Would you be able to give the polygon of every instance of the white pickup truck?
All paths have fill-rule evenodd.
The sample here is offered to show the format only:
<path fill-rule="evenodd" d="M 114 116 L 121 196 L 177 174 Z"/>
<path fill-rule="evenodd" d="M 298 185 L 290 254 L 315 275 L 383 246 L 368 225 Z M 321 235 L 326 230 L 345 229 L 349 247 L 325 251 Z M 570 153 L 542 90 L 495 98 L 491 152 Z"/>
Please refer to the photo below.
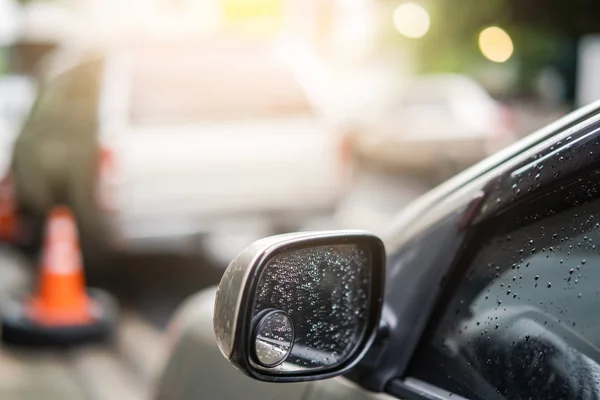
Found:
<path fill-rule="evenodd" d="M 104 235 L 128 249 L 153 250 L 205 247 L 227 259 L 251 240 L 272 232 L 299 229 L 313 218 L 329 214 L 344 191 L 348 173 L 346 151 L 343 138 L 319 112 L 316 103 L 324 87 L 314 66 L 288 47 L 286 52 L 268 44 L 215 41 L 208 43 L 138 43 L 134 46 L 111 47 L 97 56 L 75 62 L 45 87 L 27 125 L 17 141 L 14 154 L 20 204 L 31 214 L 43 215 L 53 202 L 68 201 L 76 211 L 84 235 L 110 220 L 109 229 Z"/>

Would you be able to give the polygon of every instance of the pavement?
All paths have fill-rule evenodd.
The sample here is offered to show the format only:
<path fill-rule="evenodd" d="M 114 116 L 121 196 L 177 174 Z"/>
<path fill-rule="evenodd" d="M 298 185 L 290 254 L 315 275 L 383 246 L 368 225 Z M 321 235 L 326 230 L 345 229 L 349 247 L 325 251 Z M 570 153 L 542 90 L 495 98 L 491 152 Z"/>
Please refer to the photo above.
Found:
<path fill-rule="evenodd" d="M 169 317 L 185 297 L 203 287 L 212 284 L 220 278 L 221 270 L 216 268 L 210 273 L 206 273 L 201 260 L 186 259 L 179 256 L 132 257 L 120 255 L 112 257 L 112 261 L 123 267 L 120 275 L 93 280 L 115 294 L 122 307 L 114 341 L 108 344 L 87 346 L 71 350 L 57 351 L 24 350 L 4 346 L 0 348 L 0 399 L 57 399 L 124 400 L 151 399 L 154 385 L 158 378 L 165 359 L 168 346 L 165 330 Z M 34 281 L 32 263 L 13 250 L 5 247 L 0 247 L 0 302 L 30 289 Z"/>
<path fill-rule="evenodd" d="M 89 265 L 94 274 L 88 277 L 88 283 L 92 286 L 104 289 L 116 296 L 122 308 L 131 310 L 137 314 L 139 318 L 160 331 L 165 329 L 171 316 L 180 304 L 189 296 L 207 287 L 217 285 L 227 265 L 216 264 L 201 255 L 169 253 L 154 253 L 150 254 L 113 254 L 103 260 L 93 260 Z M 101 274 L 104 264 L 110 264 L 109 274 Z M 103 265 L 93 265 L 99 262 Z"/>

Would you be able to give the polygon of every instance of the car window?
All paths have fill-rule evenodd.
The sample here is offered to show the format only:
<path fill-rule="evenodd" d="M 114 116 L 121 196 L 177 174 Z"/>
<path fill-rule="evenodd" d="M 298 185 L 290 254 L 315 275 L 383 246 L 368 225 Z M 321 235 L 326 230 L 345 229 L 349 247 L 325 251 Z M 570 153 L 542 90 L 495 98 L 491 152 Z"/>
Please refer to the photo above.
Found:
<path fill-rule="evenodd" d="M 169 49 L 159 48 L 146 49 L 137 53 L 134 59 L 131 98 L 131 118 L 134 123 L 176 123 L 192 121 L 257 118 L 278 118 L 294 116 L 303 116 L 312 114 L 312 109 L 305 92 L 290 69 L 280 60 L 268 52 L 262 51 L 256 53 L 225 49 L 207 52 L 183 46 Z"/>
<path fill-rule="evenodd" d="M 438 314 L 416 353 L 409 371 L 410 376 L 434 385 L 451 394 L 456 394 L 472 399 L 600 399 L 600 319 L 597 311 L 600 307 L 600 200 L 592 200 L 598 193 L 597 177 L 577 183 L 566 192 L 554 192 L 551 196 L 523 206 L 525 211 L 516 211 L 488 224 L 485 230 L 476 232 L 477 239 L 457 267 L 459 271 L 452 281 L 453 291 L 440 301 L 446 305 Z M 558 200 L 569 207 L 554 208 Z"/>

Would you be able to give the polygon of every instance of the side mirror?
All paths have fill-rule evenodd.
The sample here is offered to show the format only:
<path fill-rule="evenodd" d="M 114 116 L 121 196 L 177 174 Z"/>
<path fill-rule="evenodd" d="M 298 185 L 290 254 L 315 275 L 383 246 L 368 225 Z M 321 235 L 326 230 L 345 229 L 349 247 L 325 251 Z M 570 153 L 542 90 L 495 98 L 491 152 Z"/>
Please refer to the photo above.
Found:
<path fill-rule="evenodd" d="M 225 357 L 244 373 L 258 380 L 286 382 L 317 380 L 342 374 L 356 364 L 368 349 L 374 339 L 379 321 L 383 299 L 385 264 L 385 249 L 380 239 L 368 233 L 359 231 L 328 231 L 287 234 L 269 237 L 255 242 L 231 262 L 220 281 L 215 300 L 214 327 L 219 348 Z"/>

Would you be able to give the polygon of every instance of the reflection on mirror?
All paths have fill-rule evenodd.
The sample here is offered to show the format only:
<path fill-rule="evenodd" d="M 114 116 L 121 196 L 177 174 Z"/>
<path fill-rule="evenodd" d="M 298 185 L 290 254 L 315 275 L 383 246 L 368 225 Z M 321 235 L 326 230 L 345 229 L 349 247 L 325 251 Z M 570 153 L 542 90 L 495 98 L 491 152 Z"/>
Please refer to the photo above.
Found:
<path fill-rule="evenodd" d="M 282 251 L 271 259 L 260 276 L 254 307 L 254 351 L 255 367 L 283 374 L 332 368 L 346 361 L 363 338 L 368 320 L 370 289 L 370 251 L 357 244 L 338 244 L 340 245 L 315 246 Z"/>
<path fill-rule="evenodd" d="M 290 317 L 282 311 L 278 310 L 264 312 L 264 315 L 258 318 L 259 321 L 255 330 L 254 341 L 254 355 L 260 365 L 271 368 L 281 364 L 289 354 L 292 348 L 294 336 L 294 328 Z"/>

